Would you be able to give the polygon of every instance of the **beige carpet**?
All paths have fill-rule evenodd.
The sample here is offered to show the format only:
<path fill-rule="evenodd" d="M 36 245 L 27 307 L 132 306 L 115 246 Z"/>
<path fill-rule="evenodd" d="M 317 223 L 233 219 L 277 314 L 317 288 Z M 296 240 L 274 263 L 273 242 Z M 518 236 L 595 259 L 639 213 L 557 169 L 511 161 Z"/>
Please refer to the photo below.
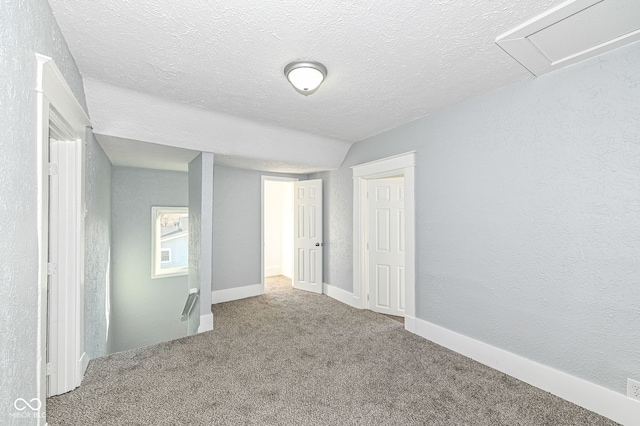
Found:
<path fill-rule="evenodd" d="M 281 278 L 270 281 L 266 295 L 214 305 L 214 331 L 158 345 L 116 354 L 91 361 L 82 386 L 76 390 L 47 400 L 48 423 L 52 425 L 461 425 L 609 425 L 613 422 L 405 331 L 401 323 L 369 311 L 356 310 L 327 297 L 291 289 L 288 280 Z"/>

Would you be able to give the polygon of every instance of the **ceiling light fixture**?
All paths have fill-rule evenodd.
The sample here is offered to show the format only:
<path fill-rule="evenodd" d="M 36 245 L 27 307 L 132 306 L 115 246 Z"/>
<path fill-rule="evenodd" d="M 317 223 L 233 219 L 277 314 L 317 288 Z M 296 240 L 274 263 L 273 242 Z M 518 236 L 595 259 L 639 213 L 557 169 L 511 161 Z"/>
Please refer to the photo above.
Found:
<path fill-rule="evenodd" d="M 307 61 L 297 61 L 288 64 L 284 69 L 284 74 L 297 92 L 306 96 L 310 95 L 316 91 L 327 75 L 327 69 L 322 63 Z"/>

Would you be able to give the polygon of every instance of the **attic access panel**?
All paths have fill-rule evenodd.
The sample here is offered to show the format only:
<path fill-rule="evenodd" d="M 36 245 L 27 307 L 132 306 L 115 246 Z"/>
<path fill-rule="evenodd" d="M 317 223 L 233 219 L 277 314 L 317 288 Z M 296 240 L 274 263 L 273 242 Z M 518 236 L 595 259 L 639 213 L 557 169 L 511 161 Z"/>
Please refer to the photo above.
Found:
<path fill-rule="evenodd" d="M 556 70 L 598 55 L 630 43 L 640 40 L 640 0 L 569 0 L 498 37 L 495 42 L 516 60 L 536 76 Z"/>

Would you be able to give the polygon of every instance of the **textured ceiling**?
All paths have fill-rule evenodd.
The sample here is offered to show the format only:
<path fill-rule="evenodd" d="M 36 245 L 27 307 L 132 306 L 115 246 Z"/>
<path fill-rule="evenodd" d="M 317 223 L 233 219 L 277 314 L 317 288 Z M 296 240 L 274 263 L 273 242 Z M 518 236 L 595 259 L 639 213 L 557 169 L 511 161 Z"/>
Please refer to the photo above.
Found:
<path fill-rule="evenodd" d="M 147 168 L 151 169 L 181 171 L 188 172 L 188 164 L 201 152 L 182 148 L 131 140 L 105 135 L 95 134 L 96 138 L 113 165 L 118 166 Z"/>
<path fill-rule="evenodd" d="M 130 0 L 50 0 L 55 15 L 83 76 L 203 109 L 239 116 L 260 122 L 350 141 L 357 141 L 410 121 L 473 96 L 530 76 L 528 72 L 495 44 L 495 37 L 562 1 L 556 0 L 420 0 L 392 1 L 288 0 L 257 2 L 249 0 L 218 1 Z M 306 97 L 295 92 L 282 74 L 287 62 L 298 59 L 321 61 L 328 67 L 328 77 L 316 94 Z"/>
<path fill-rule="evenodd" d="M 201 151 L 192 150 L 178 147 L 121 138 L 108 135 L 95 134 L 100 145 L 114 166 L 135 167 L 159 170 L 182 171 L 187 173 L 189 164 Z M 300 165 L 293 162 L 285 162 L 260 158 L 216 154 L 214 160 L 216 166 L 222 166 L 279 173 L 308 174 L 324 170 L 325 167 L 306 165 Z"/>

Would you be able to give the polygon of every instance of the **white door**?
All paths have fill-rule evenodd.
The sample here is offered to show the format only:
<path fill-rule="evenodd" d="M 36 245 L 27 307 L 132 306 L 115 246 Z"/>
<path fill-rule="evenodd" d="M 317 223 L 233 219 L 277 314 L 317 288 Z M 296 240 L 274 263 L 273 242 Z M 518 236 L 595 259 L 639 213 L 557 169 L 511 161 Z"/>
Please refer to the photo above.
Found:
<path fill-rule="evenodd" d="M 59 215 L 59 182 L 56 168 L 58 163 L 57 154 L 57 141 L 54 139 L 50 139 L 49 146 L 49 164 L 57 165 L 50 168 L 48 182 L 49 182 L 48 213 L 49 224 L 48 229 L 48 266 L 47 299 L 47 335 L 46 339 L 47 349 L 46 353 L 47 357 L 47 374 L 46 395 L 47 397 L 63 393 L 65 391 L 60 391 L 57 378 L 58 374 L 57 368 L 52 368 L 52 366 L 58 366 L 58 355 L 56 350 L 58 339 L 58 308 L 57 304 L 58 296 L 59 282 L 57 268 L 59 261 L 59 251 L 56 243 L 59 241 L 58 231 Z M 55 158 L 52 162 L 52 157 Z"/>
<path fill-rule="evenodd" d="M 322 179 L 311 180 L 294 182 L 294 268 L 293 287 L 322 294 L 323 246 L 322 240 L 323 234 Z"/>
<path fill-rule="evenodd" d="M 368 236 L 369 258 L 368 276 L 369 308 L 374 311 L 391 315 L 405 316 L 405 228 L 404 205 L 404 181 L 403 177 L 369 180 L 369 204 L 368 208 L 369 230 Z"/>
<path fill-rule="evenodd" d="M 81 311 L 82 307 L 82 251 L 83 244 L 81 232 L 83 228 L 81 185 L 83 145 L 77 141 L 67 141 L 50 138 L 49 213 L 48 282 L 47 361 L 48 365 L 47 388 L 47 396 L 62 394 L 79 386 L 82 379 L 83 336 Z"/>

